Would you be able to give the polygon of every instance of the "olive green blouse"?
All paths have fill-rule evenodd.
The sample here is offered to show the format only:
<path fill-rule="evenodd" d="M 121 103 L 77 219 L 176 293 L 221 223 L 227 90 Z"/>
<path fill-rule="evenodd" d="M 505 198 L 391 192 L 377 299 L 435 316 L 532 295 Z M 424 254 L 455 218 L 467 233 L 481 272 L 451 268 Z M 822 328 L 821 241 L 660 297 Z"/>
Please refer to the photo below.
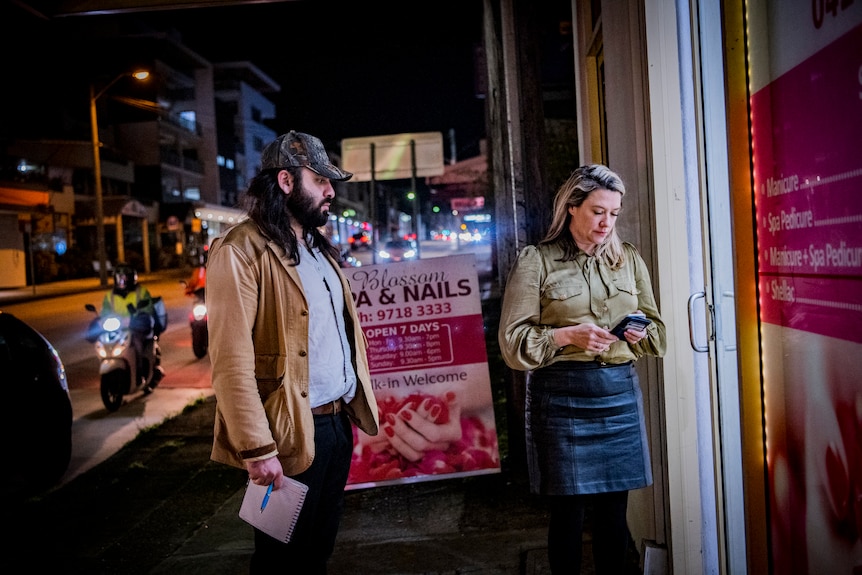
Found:
<path fill-rule="evenodd" d="M 620 364 L 647 355 L 662 357 L 666 350 L 666 327 L 659 314 L 646 265 L 634 246 L 624 242 L 625 263 L 615 271 L 598 259 L 583 252 L 573 261 L 558 261 L 564 253 L 558 244 L 547 244 L 525 247 L 520 253 L 508 277 L 504 293 L 498 338 L 504 360 L 510 368 L 523 371 L 536 369 L 561 361 L 596 361 L 612 364 Z M 597 354 L 572 345 L 558 347 L 553 336 L 555 328 L 583 323 L 593 323 L 609 330 L 628 314 L 640 309 L 652 322 L 647 329 L 647 336 L 633 346 L 623 339 L 613 343 L 607 352 Z"/>

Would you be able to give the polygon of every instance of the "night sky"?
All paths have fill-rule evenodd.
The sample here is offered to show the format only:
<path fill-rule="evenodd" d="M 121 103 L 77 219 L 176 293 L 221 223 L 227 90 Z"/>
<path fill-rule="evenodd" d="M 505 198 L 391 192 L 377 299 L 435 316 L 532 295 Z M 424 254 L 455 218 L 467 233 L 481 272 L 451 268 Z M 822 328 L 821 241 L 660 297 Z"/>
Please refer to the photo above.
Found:
<path fill-rule="evenodd" d="M 351 2 L 338 6 L 330 2 L 300 1 L 138 14 L 157 26 L 178 28 L 186 45 L 210 61 L 249 60 L 281 85 L 282 93 L 270 97 L 277 103 L 279 117 L 274 128 L 280 132 L 296 129 L 318 135 L 329 144 L 344 138 L 415 132 L 440 131 L 444 136 L 444 155 L 449 159 L 449 129 L 454 129 L 459 159 L 479 155 L 478 140 L 484 136 L 484 101 L 476 95 L 475 54 L 481 43 L 481 3 L 477 0 L 435 0 L 426 2 Z"/>
<path fill-rule="evenodd" d="M 35 128 L 53 105 L 50 97 L 83 99 L 72 107 L 86 106 L 86 92 L 60 79 L 67 47 L 62 32 L 85 21 L 90 26 L 128 25 L 129 19 L 143 20 L 157 30 L 177 29 L 187 47 L 211 62 L 249 60 L 281 86 L 281 93 L 267 96 L 277 104 L 278 118 L 271 126 L 280 133 L 295 129 L 317 135 L 331 148 L 344 138 L 416 132 L 443 132 L 445 159 L 450 159 L 449 131 L 454 128 L 457 160 L 479 155 L 479 140 L 485 137 L 484 99 L 477 97 L 476 54 L 481 45 L 482 13 L 481 0 L 432 0 L 425 2 L 370 1 L 338 3 L 321 0 L 303 0 L 224 7 L 167 10 L 115 15 L 91 15 L 41 20 L 4 0 L 0 18 L 0 63 L 5 68 L 10 87 L 17 83 L 18 88 L 7 90 L 0 135 L 20 136 L 18 127 Z"/>

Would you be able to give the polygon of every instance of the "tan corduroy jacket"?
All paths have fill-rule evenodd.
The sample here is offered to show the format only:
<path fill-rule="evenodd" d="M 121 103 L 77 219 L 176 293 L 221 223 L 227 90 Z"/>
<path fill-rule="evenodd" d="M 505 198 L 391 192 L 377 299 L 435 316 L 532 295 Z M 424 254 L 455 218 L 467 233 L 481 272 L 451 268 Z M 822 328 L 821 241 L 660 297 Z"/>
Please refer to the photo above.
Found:
<path fill-rule="evenodd" d="M 298 271 L 283 249 L 263 235 L 255 223 L 247 219 L 213 242 L 208 258 L 206 299 L 208 308 L 209 354 L 212 365 L 212 381 L 217 400 L 212 460 L 245 469 L 245 461 L 264 459 L 278 454 L 286 475 L 296 475 L 309 467 L 314 457 L 314 425 L 309 400 L 308 326 L 309 310 Z M 378 409 L 372 390 L 366 351 L 367 341 L 358 321 L 356 310 L 347 280 L 339 269 L 345 305 L 345 322 L 357 379 L 357 393 L 346 409 L 352 422 L 365 433 L 376 436 L 378 430 Z M 337 269 L 337 263 L 328 258 Z"/>

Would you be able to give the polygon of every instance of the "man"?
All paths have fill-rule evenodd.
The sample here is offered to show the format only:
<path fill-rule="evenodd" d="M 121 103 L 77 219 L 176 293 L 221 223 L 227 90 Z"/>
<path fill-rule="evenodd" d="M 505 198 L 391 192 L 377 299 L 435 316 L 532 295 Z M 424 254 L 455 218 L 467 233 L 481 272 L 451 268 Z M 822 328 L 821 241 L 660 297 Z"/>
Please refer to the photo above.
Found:
<path fill-rule="evenodd" d="M 341 515 L 353 444 L 351 422 L 370 436 L 378 433 L 378 413 L 369 375 L 365 340 L 347 281 L 339 269 L 337 248 L 319 230 L 327 221 L 334 193 L 331 181 L 346 181 L 353 175 L 333 165 L 319 139 L 293 130 L 268 145 L 262 153 L 262 167 L 243 197 L 249 217 L 213 242 L 207 263 L 210 359 L 217 403 L 212 460 L 247 469 L 251 482 L 281 488 L 283 474 L 310 486 L 290 543 L 284 544 L 255 529 L 255 549 L 251 561 L 251 574 L 263 573 L 276 568 L 282 573 L 323 574 L 334 546 Z"/>
<path fill-rule="evenodd" d="M 138 283 L 138 274 L 134 268 L 126 264 L 117 264 L 113 271 L 113 287 L 105 295 L 102 303 L 101 316 L 116 315 L 123 317 L 130 317 L 129 305 L 137 311 L 139 302 L 147 302 L 145 306 L 139 310 L 154 315 L 154 309 L 150 293 L 146 287 Z"/>

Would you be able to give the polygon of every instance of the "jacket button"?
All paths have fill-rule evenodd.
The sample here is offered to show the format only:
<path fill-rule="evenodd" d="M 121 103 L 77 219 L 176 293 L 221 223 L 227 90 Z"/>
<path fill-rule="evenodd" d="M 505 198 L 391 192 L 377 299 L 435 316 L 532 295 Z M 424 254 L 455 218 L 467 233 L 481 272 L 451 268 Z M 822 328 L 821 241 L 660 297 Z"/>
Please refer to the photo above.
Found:
<path fill-rule="evenodd" d="M 309 315 L 308 310 L 303 309 L 301 312 L 301 315 L 304 316 L 305 316 Z"/>
<path fill-rule="evenodd" d="M 303 350 L 299 352 L 299 355 L 302 357 L 306 357 L 307 353 L 307 352 Z"/>

